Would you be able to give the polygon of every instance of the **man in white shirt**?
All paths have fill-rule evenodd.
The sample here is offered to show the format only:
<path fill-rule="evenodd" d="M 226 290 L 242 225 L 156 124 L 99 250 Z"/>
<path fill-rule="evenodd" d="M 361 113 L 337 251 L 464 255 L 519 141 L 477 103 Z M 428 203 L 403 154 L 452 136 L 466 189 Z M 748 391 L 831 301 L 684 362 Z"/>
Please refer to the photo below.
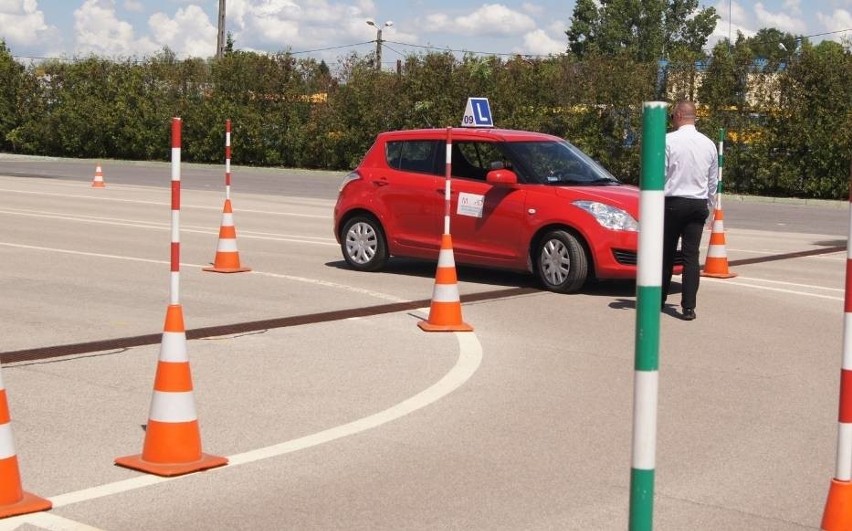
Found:
<path fill-rule="evenodd" d="M 664 186 L 665 204 L 663 256 L 662 302 L 664 308 L 670 286 L 678 240 L 680 240 L 683 258 L 682 289 L 681 303 L 683 320 L 696 319 L 695 308 L 700 276 L 699 249 L 703 229 L 714 201 L 718 179 L 718 152 L 712 140 L 695 129 L 695 105 L 688 101 L 679 101 L 672 109 L 671 118 L 675 130 L 666 135 L 666 181 Z"/>

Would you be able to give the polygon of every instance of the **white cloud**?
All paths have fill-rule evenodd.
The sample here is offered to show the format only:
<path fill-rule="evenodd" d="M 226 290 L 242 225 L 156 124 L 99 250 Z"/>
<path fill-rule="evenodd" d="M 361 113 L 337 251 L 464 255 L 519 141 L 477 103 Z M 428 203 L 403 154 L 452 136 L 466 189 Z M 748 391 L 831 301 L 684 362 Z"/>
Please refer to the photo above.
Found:
<path fill-rule="evenodd" d="M 20 46 L 25 47 L 41 44 L 45 42 L 52 42 L 58 45 L 59 30 L 54 26 L 46 24 L 43 11 L 39 10 L 37 0 L 0 0 L 0 39 L 5 39 L 10 47 Z"/>
<path fill-rule="evenodd" d="M 137 39 L 134 35 L 134 29 L 130 23 L 117 19 L 114 0 L 87 0 L 74 13 L 76 41 L 75 48 L 76 53 L 127 57 L 139 55 L 146 55 L 155 51 L 158 47 L 148 38 Z"/>
<path fill-rule="evenodd" d="M 784 6 L 785 10 L 793 14 L 797 15 L 801 14 L 800 3 L 801 5 L 801 0 L 784 0 Z"/>
<path fill-rule="evenodd" d="M 708 38 L 707 49 L 711 48 L 721 40 L 730 38 L 731 42 L 736 42 L 738 33 L 742 33 L 745 37 L 750 37 L 755 35 L 757 29 L 749 13 L 737 2 L 729 2 L 726 0 L 720 0 L 714 7 L 717 13 L 720 17 L 713 32 Z"/>
<path fill-rule="evenodd" d="M 816 16 L 818 21 L 821 25 L 824 32 L 833 32 L 841 30 L 845 30 L 852 27 L 852 13 L 844 9 L 837 9 L 829 15 L 819 12 Z M 836 33 L 824 36 L 826 38 L 840 42 L 844 37 L 849 38 L 852 32 L 846 32 L 842 33 Z"/>
<path fill-rule="evenodd" d="M 178 9 L 173 17 L 161 12 L 154 13 L 148 20 L 148 35 L 137 36 L 137 29 L 129 22 L 118 17 L 115 0 L 87 0 L 74 12 L 76 40 L 75 53 L 92 54 L 116 57 L 146 56 L 156 52 L 167 46 L 180 57 L 209 57 L 215 54 L 216 38 L 216 28 L 210 21 L 207 15 L 199 6 L 192 4 Z"/>
<path fill-rule="evenodd" d="M 527 53 L 534 55 L 557 55 L 565 52 L 567 48 L 567 38 L 558 40 L 551 37 L 544 31 L 539 29 L 525 34 L 524 39 L 524 46 Z"/>
<path fill-rule="evenodd" d="M 232 0 L 227 9 L 227 31 L 232 33 L 237 46 L 241 49 L 255 49 L 271 51 L 290 49 L 297 51 L 328 46 L 334 43 L 350 43 L 354 41 L 365 41 L 375 38 L 376 30 L 365 23 L 367 18 L 375 18 L 375 4 L 370 0 L 362 0 L 351 3 L 336 3 L 323 0 Z M 384 19 L 377 19 L 378 24 L 384 24 Z M 394 30 L 384 29 L 389 33 Z"/>
<path fill-rule="evenodd" d="M 774 13 L 767 10 L 761 1 L 754 5 L 754 11 L 761 28 L 776 28 L 782 31 L 797 34 L 803 34 L 807 32 L 807 26 L 805 22 L 802 18 L 783 12 Z"/>
<path fill-rule="evenodd" d="M 534 16 L 543 14 L 545 12 L 545 8 L 542 6 L 534 3 L 524 2 L 521 7 L 522 10 L 527 13 Z"/>
<path fill-rule="evenodd" d="M 162 13 L 156 13 L 149 18 L 148 24 L 154 40 L 160 48 L 167 46 L 180 56 L 209 57 L 216 54 L 217 28 L 211 22 L 204 11 L 198 5 L 191 5 L 178 10 L 173 19 Z"/>
<path fill-rule="evenodd" d="M 470 35 L 487 35 L 498 36 L 513 35 L 535 30 L 536 25 L 533 19 L 527 15 L 512 10 L 501 4 L 486 4 L 469 15 L 456 18 L 453 23 L 457 31 Z"/>
<path fill-rule="evenodd" d="M 133 12 L 138 12 L 140 13 L 144 11 L 144 7 L 141 1 L 135 0 L 124 0 L 124 9 Z"/>
<path fill-rule="evenodd" d="M 536 24 L 530 16 L 512 10 L 501 4 L 484 4 L 477 10 L 467 15 L 452 18 L 442 13 L 435 13 L 427 16 L 427 26 L 433 31 L 439 31 L 443 30 L 454 33 L 476 36 L 496 36 L 519 35 L 536 29 Z"/>

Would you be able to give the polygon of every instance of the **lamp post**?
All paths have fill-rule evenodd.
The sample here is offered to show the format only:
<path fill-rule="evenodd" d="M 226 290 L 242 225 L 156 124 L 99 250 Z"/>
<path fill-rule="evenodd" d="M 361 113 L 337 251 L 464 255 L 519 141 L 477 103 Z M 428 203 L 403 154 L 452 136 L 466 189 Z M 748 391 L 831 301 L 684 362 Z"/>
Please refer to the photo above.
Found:
<path fill-rule="evenodd" d="M 383 28 L 387 27 L 391 27 L 393 25 L 393 21 L 386 21 L 382 26 L 378 26 L 375 21 L 371 19 L 367 19 L 366 22 L 369 25 L 375 27 L 377 31 L 376 44 L 376 69 L 381 71 L 382 57 L 382 34 Z"/>
<path fill-rule="evenodd" d="M 226 0 L 219 0 L 217 36 L 216 58 L 221 59 L 224 53 L 225 43 L 225 31 L 226 9 Z"/>

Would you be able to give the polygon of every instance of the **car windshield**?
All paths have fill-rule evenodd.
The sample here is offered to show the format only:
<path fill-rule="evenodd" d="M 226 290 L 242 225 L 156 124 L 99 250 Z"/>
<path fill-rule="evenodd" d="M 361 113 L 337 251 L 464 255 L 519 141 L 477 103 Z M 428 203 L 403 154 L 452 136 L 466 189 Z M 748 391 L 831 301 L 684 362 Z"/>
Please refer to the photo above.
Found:
<path fill-rule="evenodd" d="M 521 170 L 527 182 L 558 186 L 571 185 L 611 185 L 621 183 L 605 169 L 579 149 L 565 141 L 529 141 L 527 142 L 508 142 L 503 145 L 509 152 L 515 166 Z"/>

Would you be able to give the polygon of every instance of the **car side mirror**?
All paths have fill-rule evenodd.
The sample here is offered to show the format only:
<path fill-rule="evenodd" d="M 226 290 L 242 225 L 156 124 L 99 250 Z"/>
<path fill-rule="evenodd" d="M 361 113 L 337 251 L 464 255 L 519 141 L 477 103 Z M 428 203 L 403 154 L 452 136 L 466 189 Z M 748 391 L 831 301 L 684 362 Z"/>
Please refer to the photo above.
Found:
<path fill-rule="evenodd" d="M 486 176 L 486 182 L 493 185 L 514 185 L 518 183 L 517 175 L 513 171 L 506 169 L 497 169 L 488 172 Z"/>

